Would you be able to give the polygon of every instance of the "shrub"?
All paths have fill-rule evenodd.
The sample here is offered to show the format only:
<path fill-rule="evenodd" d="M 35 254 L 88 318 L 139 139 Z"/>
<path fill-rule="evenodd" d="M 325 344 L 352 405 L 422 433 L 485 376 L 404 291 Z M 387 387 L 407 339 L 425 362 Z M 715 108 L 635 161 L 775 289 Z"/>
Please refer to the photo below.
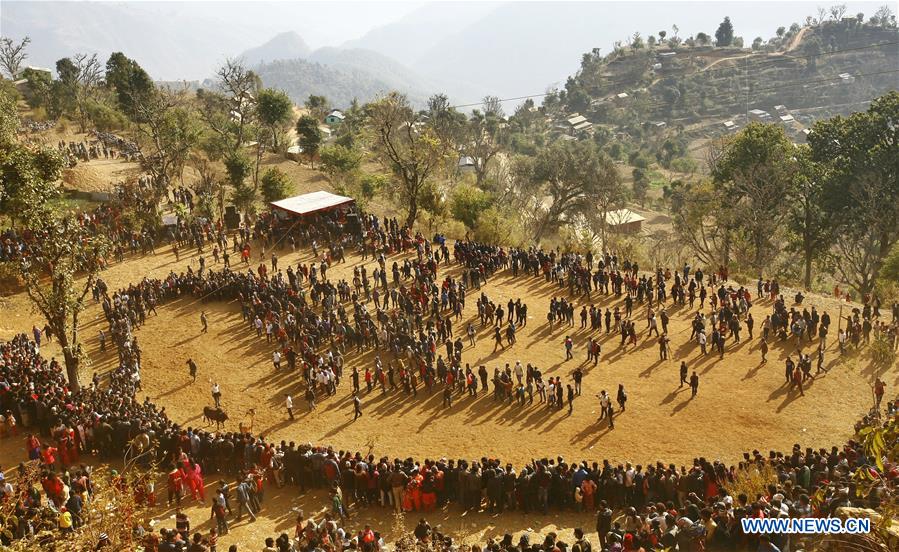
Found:
<path fill-rule="evenodd" d="M 292 184 L 286 174 L 278 168 L 271 168 L 266 171 L 261 180 L 261 188 L 264 199 L 269 202 L 280 200 L 286 197 L 292 188 Z"/>

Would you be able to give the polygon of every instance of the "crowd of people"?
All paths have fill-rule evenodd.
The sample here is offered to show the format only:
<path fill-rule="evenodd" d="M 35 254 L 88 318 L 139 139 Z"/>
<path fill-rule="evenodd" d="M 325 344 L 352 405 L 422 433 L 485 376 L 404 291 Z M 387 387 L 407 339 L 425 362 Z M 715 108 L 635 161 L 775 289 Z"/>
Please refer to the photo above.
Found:
<path fill-rule="evenodd" d="M 373 506 L 426 513 L 450 502 L 465 510 L 542 512 L 565 510 L 595 513 L 601 546 L 627 550 L 675 545 L 694 551 L 696 539 L 729 547 L 752 540 L 738 530 L 741 516 L 830 515 L 840 505 L 878 506 L 885 492 L 892 492 L 899 469 L 885 465 L 890 488 L 876 487 L 860 494 L 851 474 L 874 463 L 860 443 L 851 440 L 840 448 L 748 454 L 734 467 L 698 456 L 689 466 L 658 462 L 644 466 L 547 457 L 517 467 L 500 459 L 394 458 L 296 442 L 273 442 L 249 432 L 215 432 L 176 423 L 149 400 L 138 401 L 142 350 L 135 330 L 162 304 L 188 295 L 199 301 L 237 300 L 248 331 L 272 343 L 274 368 L 295 371 L 304 379 L 310 409 L 320 395 L 337 393 L 341 380 L 350 377 L 357 418 L 362 413 L 360 396 L 374 392 L 443 392 L 445 405 L 456 395 L 486 393 L 492 381 L 494 400 L 530 406 L 535 391 L 545 407 L 562 409 L 566 397 L 570 412 L 581 385 L 575 369 L 570 384 L 557 377 L 544 381 L 540 368 L 531 364 L 489 368 L 463 362 L 462 311 L 470 289 L 477 293 L 478 318 L 464 328 L 471 347 L 482 331 L 493 335 L 497 347 L 516 347 L 515 331 L 527 323 L 527 304 L 520 299 L 504 304 L 491 300 L 482 286 L 499 271 L 509 270 L 513 278 L 542 278 L 570 295 L 552 300 L 546 323 L 573 326 L 578 311 L 582 329 L 621 335 L 621 348 L 638 338 L 658 339 L 661 358 L 668 358 L 668 309 L 700 300 L 690 340 L 723 356 L 728 344 L 747 339 L 798 345 L 817 341 L 822 360 L 831 324 L 829 314 L 788 305 L 778 293 L 755 338 L 751 292 L 728 283 L 726 271 L 658 270 L 646 276 L 635 263 L 609 254 L 598 256 L 500 247 L 465 241 L 428 240 L 399 227 L 396 221 L 363 216 L 361 234 L 344 232 L 331 217 L 300 229 L 269 216 L 229 238 L 221 226 L 198 222 L 177 225 L 165 236 L 138 233 L 122 238 L 135 254 L 151 254 L 161 238 L 175 248 L 197 249 L 199 268 L 140 281 L 114 292 L 98 278 L 93 298 L 102 305 L 107 325 L 99 334 L 101 346 L 114 345 L 120 360 L 107 381 L 95 375 L 90 385 L 72 393 L 59 362 L 40 356 L 41 341 L 53 336 L 37 328 L 0 345 L 0 404 L 5 434 L 25 440 L 28 458 L 41 464 L 44 501 L 29 489 L 4 487 L 4 499 L 16 501 L 15 516 L 2 521 L 7 540 L 34 534 L 47 519 L 56 519 L 60 530 L 76 527 L 90 491 L 90 470 L 80 466 L 81 454 L 96 453 L 104 460 L 125 454 L 166 468 L 168 504 L 208 501 L 220 535 L 246 513 L 252 521 L 262 508 L 265 485 L 325 488 L 331 497 L 332 517 L 319 523 L 307 519 L 283 545 L 311 549 L 326 541 L 346 549 L 354 541 L 338 526 L 354 508 Z M 872 333 L 888 336 L 895 347 L 899 305 L 892 305 L 893 319 L 888 324 L 874 301 L 868 301 L 846 319 L 847 344 L 866 343 Z M 758 496 L 735 496 L 731 489 L 742 472 L 772 469 L 778 482 Z M 358 249 L 375 268 L 356 267 L 351 281 L 327 278 L 332 265 L 344 261 L 346 249 Z M 318 260 L 280 269 L 277 248 L 310 246 Z M 150 504 L 157 500 L 146 479 L 122 474 L 123 485 Z M 557 540 L 539 545 L 504 541 L 486 544 L 490 550 L 561 549 Z M 7 233 L 3 255 L 19 257 L 34 243 Z M 786 378 L 801 388 L 811 360 L 801 354 Z M 166 543 L 195 540 L 184 528 L 160 535 L 158 550 L 176 550 Z M 380 539 L 369 529 L 356 537 L 356 548 L 375 550 Z M 376 352 L 372 367 L 348 363 L 345 357 L 371 349 Z M 593 294 L 617 296 L 621 304 L 604 310 L 589 303 Z M 604 392 L 598 399 L 611 427 L 615 416 L 612 397 Z M 602 350 L 592 337 L 586 347 L 588 359 L 599 363 Z M 82 223 L 102 227 L 102 212 L 84 216 Z M 759 282 L 758 298 L 778 287 L 776 282 Z M 622 412 L 628 398 L 622 384 L 614 398 Z M 462 267 L 459 276 L 440 275 L 453 261 Z M 219 478 L 215 493 L 208 493 L 205 478 Z M 573 357 L 573 340 L 563 341 L 567 361 Z M 410 251 L 414 254 L 389 262 L 391 254 Z M 612 522 L 614 510 L 625 512 L 624 521 Z M 689 378 L 695 395 L 699 381 Z M 231 263 L 229 251 L 242 259 Z"/>

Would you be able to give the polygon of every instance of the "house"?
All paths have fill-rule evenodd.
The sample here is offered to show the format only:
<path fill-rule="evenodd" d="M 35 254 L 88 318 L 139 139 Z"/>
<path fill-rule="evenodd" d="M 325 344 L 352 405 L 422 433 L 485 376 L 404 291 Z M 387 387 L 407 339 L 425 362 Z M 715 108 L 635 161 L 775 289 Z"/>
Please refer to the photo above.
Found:
<path fill-rule="evenodd" d="M 848 73 L 843 73 L 838 75 L 842 82 L 845 83 L 851 83 L 855 81 L 855 77 Z"/>
<path fill-rule="evenodd" d="M 583 116 L 577 113 L 573 113 L 567 120 L 568 124 L 574 127 L 578 125 L 587 121 L 586 117 Z"/>
<path fill-rule="evenodd" d="M 660 130 L 664 129 L 667 125 L 668 124 L 664 121 L 657 121 L 653 122 L 649 122 L 649 125 L 656 130 Z"/>
<path fill-rule="evenodd" d="M 457 166 L 460 172 L 466 173 L 475 171 L 476 166 L 474 157 L 466 156 L 462 156 L 459 160 Z"/>
<path fill-rule="evenodd" d="M 737 130 L 739 127 L 731 120 L 723 122 L 724 129 L 729 132 Z"/>
<path fill-rule="evenodd" d="M 749 111 L 749 115 L 751 120 L 758 121 L 767 121 L 771 119 L 770 114 L 766 111 L 759 109 L 754 109 Z"/>
<path fill-rule="evenodd" d="M 584 121 L 572 127 L 577 132 L 586 132 L 592 130 L 593 124 L 588 121 Z"/>
<path fill-rule="evenodd" d="M 335 126 L 341 124 L 345 119 L 345 115 L 341 111 L 334 109 L 325 117 L 324 121 L 327 125 L 331 126 Z"/>
<path fill-rule="evenodd" d="M 616 100 L 620 101 L 624 101 L 628 99 L 629 97 L 628 93 L 624 92 L 615 95 Z"/>
<path fill-rule="evenodd" d="M 775 105 L 774 108 L 778 115 L 787 115 L 789 112 L 785 105 Z"/>
<path fill-rule="evenodd" d="M 303 148 L 297 144 L 292 146 L 288 147 L 286 157 L 291 160 L 299 162 L 301 160 L 301 156 L 303 152 Z"/>
<path fill-rule="evenodd" d="M 795 120 L 793 116 L 789 114 L 785 114 L 787 115 L 781 115 L 779 118 L 782 124 L 790 124 L 794 122 L 795 122 Z"/>
<path fill-rule="evenodd" d="M 646 218 L 628 209 L 619 209 L 605 213 L 605 221 L 611 231 L 614 232 L 628 234 L 639 234 L 642 230 L 642 223 Z"/>

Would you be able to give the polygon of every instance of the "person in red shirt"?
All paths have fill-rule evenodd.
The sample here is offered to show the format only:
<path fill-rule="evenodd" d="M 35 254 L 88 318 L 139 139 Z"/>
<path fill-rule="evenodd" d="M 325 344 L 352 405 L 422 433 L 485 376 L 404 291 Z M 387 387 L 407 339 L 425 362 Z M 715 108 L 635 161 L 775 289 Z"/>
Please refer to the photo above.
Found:
<path fill-rule="evenodd" d="M 183 479 L 181 470 L 174 467 L 168 474 L 168 483 L 167 488 L 168 492 L 167 505 L 170 507 L 174 498 L 177 506 L 180 506 L 182 494 L 183 494 Z"/>
<path fill-rule="evenodd" d="M 52 469 L 55 469 L 57 449 L 56 447 L 48 446 L 42 450 L 41 454 L 43 463 Z"/>

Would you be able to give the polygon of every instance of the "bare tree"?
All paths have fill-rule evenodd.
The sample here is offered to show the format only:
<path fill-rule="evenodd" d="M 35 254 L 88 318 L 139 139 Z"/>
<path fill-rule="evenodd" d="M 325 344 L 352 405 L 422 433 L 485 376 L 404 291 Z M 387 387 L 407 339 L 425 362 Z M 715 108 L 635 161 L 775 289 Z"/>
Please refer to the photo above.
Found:
<path fill-rule="evenodd" d="M 487 95 L 483 99 L 484 114 L 489 117 L 503 118 L 505 116 L 500 98 L 496 96 Z"/>
<path fill-rule="evenodd" d="M 820 5 L 817 9 L 817 21 L 819 26 L 823 26 L 826 20 L 828 12 L 829 11 L 825 8 Z"/>
<path fill-rule="evenodd" d="M 837 22 L 841 21 L 847 10 L 846 4 L 838 4 L 830 7 L 830 14 L 833 20 Z"/>
<path fill-rule="evenodd" d="M 7 73 L 10 79 L 14 79 L 18 76 L 22 64 L 27 57 L 26 47 L 31 41 L 30 37 L 26 36 L 18 43 L 7 37 L 0 38 L 0 64 Z"/>
<path fill-rule="evenodd" d="M 238 148 L 243 144 L 247 126 L 251 124 L 255 117 L 256 101 L 256 96 L 259 86 L 259 79 L 256 74 L 245 67 L 242 60 L 229 58 L 221 68 L 216 73 L 219 80 L 219 87 L 230 99 L 230 114 L 236 125 L 234 148 Z"/>

